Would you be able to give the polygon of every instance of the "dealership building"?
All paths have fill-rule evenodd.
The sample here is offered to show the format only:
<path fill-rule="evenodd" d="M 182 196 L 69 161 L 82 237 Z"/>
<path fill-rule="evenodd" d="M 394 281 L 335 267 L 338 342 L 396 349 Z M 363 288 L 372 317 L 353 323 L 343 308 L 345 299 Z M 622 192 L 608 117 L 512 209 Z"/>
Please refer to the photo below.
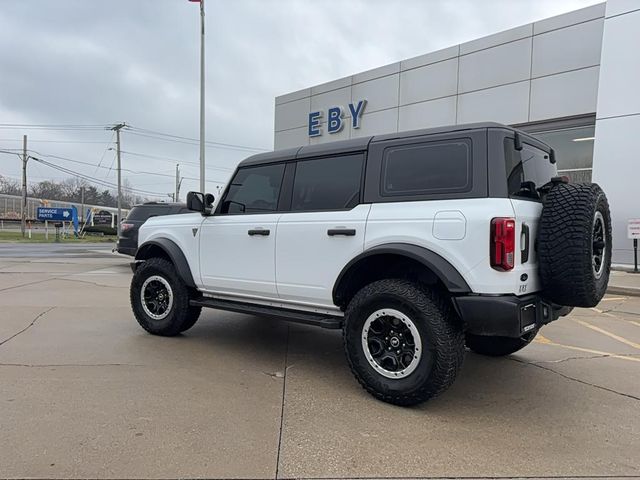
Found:
<path fill-rule="evenodd" d="M 279 149 L 372 135 L 440 126 L 492 121 L 514 126 L 536 135 L 555 149 L 558 169 L 573 181 L 592 181 L 601 184 L 609 199 L 613 223 L 613 263 L 630 265 L 633 261 L 633 243 L 627 236 L 627 219 L 640 218 L 640 34 L 640 0 L 609 0 L 604 3 L 525 25 L 485 37 L 280 96 L 275 99 L 275 148 Z"/>

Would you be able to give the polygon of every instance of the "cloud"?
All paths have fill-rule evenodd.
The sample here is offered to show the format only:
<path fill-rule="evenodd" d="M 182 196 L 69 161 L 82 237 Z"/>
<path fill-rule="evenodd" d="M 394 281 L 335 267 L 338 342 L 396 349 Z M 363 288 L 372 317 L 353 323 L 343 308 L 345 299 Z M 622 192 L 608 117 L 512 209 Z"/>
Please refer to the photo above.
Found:
<path fill-rule="evenodd" d="M 483 0 L 330 0 L 311 2 L 304 0 L 209 0 L 207 4 L 207 140 L 269 148 L 273 146 L 273 120 L 274 96 L 428 52 L 597 2 L 590 0 Z M 75 124 L 108 124 L 123 121 L 139 127 L 190 137 L 198 137 L 199 107 L 199 5 L 182 0 L 112 0 L 108 2 L 88 2 L 84 0 L 32 0 L 28 2 L 4 2 L 0 15 L 0 123 Z M 33 149 L 97 164 L 110 164 L 113 152 L 106 149 L 112 132 L 98 130 L 89 132 L 0 130 L 0 148 L 19 148 L 22 132 L 29 135 Z M 123 132 L 123 150 L 193 162 L 198 162 L 198 146 L 149 139 Z M 236 163 L 247 155 L 241 152 L 207 148 L 207 164 L 221 168 L 207 172 L 211 180 L 226 181 Z M 122 160 L 128 168 L 173 174 L 173 162 L 125 155 Z M 160 193 L 172 191 L 173 181 L 126 174 L 133 185 Z M 19 176 L 19 162 L 12 157 L 3 156 L 1 174 Z M 57 172 L 35 164 L 29 171 L 31 177 L 61 177 Z M 77 171 L 114 181 L 115 173 L 84 166 Z M 183 175 L 198 177 L 197 165 L 182 165 Z M 104 143 L 39 143 L 35 140 L 92 141 Z M 197 188 L 197 180 L 185 180 L 183 191 Z"/>

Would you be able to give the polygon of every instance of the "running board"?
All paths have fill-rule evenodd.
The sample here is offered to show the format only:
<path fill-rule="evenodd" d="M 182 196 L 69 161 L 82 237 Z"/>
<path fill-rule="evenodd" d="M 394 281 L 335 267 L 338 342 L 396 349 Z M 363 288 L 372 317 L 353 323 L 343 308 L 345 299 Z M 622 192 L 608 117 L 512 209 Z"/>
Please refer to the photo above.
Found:
<path fill-rule="evenodd" d="M 276 318 L 298 323 L 316 326 L 329 329 L 341 329 L 343 320 L 342 317 L 298 310 L 286 309 L 264 305 L 252 304 L 241 302 L 203 297 L 189 301 L 191 306 L 198 306 L 246 314 Z"/>

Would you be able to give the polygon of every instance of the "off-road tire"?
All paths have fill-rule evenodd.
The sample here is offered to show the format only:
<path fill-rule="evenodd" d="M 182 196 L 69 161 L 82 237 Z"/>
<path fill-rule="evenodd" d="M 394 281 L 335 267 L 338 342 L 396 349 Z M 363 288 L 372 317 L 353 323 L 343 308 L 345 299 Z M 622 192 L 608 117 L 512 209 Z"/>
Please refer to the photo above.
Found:
<path fill-rule="evenodd" d="M 522 349 L 531 343 L 538 332 L 533 332 L 518 338 L 495 336 L 486 336 L 470 334 L 466 335 L 465 340 L 466 346 L 472 351 L 478 354 L 495 357 L 510 355 Z"/>
<path fill-rule="evenodd" d="M 173 264 L 168 260 L 161 258 L 151 258 L 140 264 L 136 269 L 131 282 L 130 293 L 130 302 L 135 316 L 141 327 L 151 334 L 163 336 L 175 336 L 193 326 L 197 320 L 201 307 L 190 307 L 189 302 L 191 296 L 188 288 L 180 278 Z M 142 305 L 141 292 L 144 283 L 150 276 L 159 276 L 166 280 L 170 287 L 173 295 L 173 303 L 166 317 L 160 320 L 153 319 L 145 311 Z"/>
<path fill-rule="evenodd" d="M 418 404 L 436 396 L 446 390 L 454 381 L 462 365 L 464 357 L 464 337 L 460 323 L 446 298 L 435 291 L 403 279 L 384 279 L 370 284 L 362 288 L 349 303 L 345 313 L 343 332 L 344 346 L 351 370 L 362 387 L 378 399 L 393 404 L 405 406 Z M 362 342 L 363 328 L 368 317 L 379 309 L 394 309 L 409 317 L 418 330 L 422 344 L 422 354 L 415 370 L 403 378 L 387 378 L 374 369 L 367 359 Z"/>
<path fill-rule="evenodd" d="M 605 194 L 597 184 L 558 184 L 549 191 L 544 199 L 537 244 L 540 277 L 544 297 L 560 305 L 580 307 L 593 307 L 599 303 L 606 291 L 610 272 L 611 256 L 611 222 L 608 202 Z M 595 243 L 594 227 L 599 216 L 604 221 L 603 238 L 605 244 L 603 248 L 602 268 L 599 277 L 592 263 L 594 254 L 599 247 Z"/>
<path fill-rule="evenodd" d="M 188 311 L 187 318 L 181 329 L 181 333 L 186 331 L 193 327 L 197 322 L 201 313 L 202 307 L 197 307 L 191 306 Z"/>

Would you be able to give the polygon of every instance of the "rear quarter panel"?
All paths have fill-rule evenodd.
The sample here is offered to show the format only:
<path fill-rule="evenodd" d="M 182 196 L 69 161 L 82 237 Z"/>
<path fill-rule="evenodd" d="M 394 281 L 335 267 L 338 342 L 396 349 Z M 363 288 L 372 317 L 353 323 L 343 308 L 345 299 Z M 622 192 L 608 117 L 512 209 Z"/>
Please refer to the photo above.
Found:
<path fill-rule="evenodd" d="M 512 272 L 499 272 L 490 267 L 490 222 L 493 217 L 514 217 L 513 205 L 509 199 L 495 198 L 474 199 L 418 201 L 414 202 L 390 202 L 373 204 L 368 218 L 365 239 L 365 251 L 370 248 L 388 243 L 408 243 L 421 246 L 436 253 L 451 263 L 463 277 L 474 293 L 495 294 L 520 294 L 520 268 L 518 264 Z M 464 221 L 464 228 L 459 224 Z"/>

